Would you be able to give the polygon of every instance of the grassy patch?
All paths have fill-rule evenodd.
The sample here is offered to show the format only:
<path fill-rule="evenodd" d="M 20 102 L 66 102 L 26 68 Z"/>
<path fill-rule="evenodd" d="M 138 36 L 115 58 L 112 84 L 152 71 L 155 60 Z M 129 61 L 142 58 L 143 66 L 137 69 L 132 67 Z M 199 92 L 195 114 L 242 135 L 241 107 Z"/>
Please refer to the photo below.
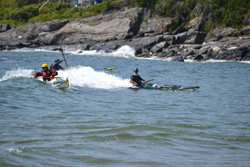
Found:
<path fill-rule="evenodd" d="M 1 19 L 0 23 L 11 24 L 9 25 L 15 26 L 19 26 L 32 22 L 43 22 L 50 21 L 56 19 L 67 19 L 84 18 L 98 15 L 99 14 L 103 13 L 104 10 L 107 9 L 114 7 L 116 3 L 118 3 L 123 1 L 125 0 L 111 0 L 95 5 L 90 6 L 85 8 L 75 7 L 70 7 L 69 4 L 63 2 L 46 4 L 41 10 L 37 10 L 41 7 L 41 4 L 38 4 L 25 6 L 21 8 L 17 8 L 18 5 L 15 6 L 13 5 L 12 1 L 14 2 L 14 0 L 11 0 L 7 3 L 1 3 L 4 0 L 0 0 L 0 18 Z M 12 4 L 14 7 L 11 7 Z"/>

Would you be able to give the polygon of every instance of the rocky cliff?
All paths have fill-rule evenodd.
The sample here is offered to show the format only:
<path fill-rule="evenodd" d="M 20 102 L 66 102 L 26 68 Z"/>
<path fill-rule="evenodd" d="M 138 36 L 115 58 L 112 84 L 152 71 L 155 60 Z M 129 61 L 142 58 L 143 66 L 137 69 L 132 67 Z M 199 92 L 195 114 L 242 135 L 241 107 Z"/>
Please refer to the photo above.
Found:
<path fill-rule="evenodd" d="M 88 18 L 71 20 L 57 20 L 41 23 L 31 23 L 27 25 L 15 28 L 5 25 L 0 25 L 0 50 L 9 50 L 24 47 L 37 47 L 51 45 L 79 45 L 81 50 L 101 50 L 108 52 L 115 50 L 124 45 L 128 45 L 134 48 L 138 57 L 151 57 L 153 56 L 174 61 L 183 61 L 184 59 L 203 60 L 211 59 L 224 60 L 230 60 L 241 61 L 250 60 L 250 39 L 248 35 L 250 32 L 250 26 L 247 26 L 239 31 L 230 27 L 222 28 L 216 28 L 212 33 L 208 34 L 202 32 L 200 28 L 202 24 L 201 18 L 196 18 L 190 21 L 188 28 L 180 26 L 174 29 L 174 18 L 158 18 L 153 16 L 150 10 L 139 8 L 122 9 L 117 12 Z"/>

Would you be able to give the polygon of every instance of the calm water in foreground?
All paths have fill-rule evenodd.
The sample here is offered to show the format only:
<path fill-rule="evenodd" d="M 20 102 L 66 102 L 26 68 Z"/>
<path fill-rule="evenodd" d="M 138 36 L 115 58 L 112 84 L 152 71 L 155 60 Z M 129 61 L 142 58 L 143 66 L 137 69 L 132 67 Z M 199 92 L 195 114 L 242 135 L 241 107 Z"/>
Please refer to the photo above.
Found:
<path fill-rule="evenodd" d="M 235 62 L 208 62 L 204 63 L 192 62 L 171 62 L 155 60 L 128 58 L 119 54 L 75 54 L 69 53 L 65 54 L 69 68 L 59 72 L 60 76 L 69 78 L 70 88 L 63 90 L 53 88 L 32 78 L 30 73 L 40 71 L 43 63 L 51 64 L 56 58 L 63 58 L 60 52 L 28 51 L 0 52 L 0 167 L 41 167 L 45 166 L 54 167 L 111 166 L 115 167 L 142 166 L 249 166 L 250 162 L 250 64 Z M 127 89 L 130 85 L 129 80 L 134 67 L 139 68 L 139 74 L 145 79 L 154 79 L 153 83 L 164 84 L 176 84 L 184 86 L 200 86 L 201 88 L 194 92 L 172 92 L 157 90 L 137 90 Z M 105 71 L 104 67 L 119 67 L 112 71 Z M 62 67 L 66 67 L 63 62 Z"/>

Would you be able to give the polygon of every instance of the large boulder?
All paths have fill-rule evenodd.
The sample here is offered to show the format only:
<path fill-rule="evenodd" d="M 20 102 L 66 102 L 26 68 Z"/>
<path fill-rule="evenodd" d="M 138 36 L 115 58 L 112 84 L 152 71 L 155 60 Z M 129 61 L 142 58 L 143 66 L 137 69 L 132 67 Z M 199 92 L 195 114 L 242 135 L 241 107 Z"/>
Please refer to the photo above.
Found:
<path fill-rule="evenodd" d="M 180 33 L 176 35 L 175 34 L 175 39 L 174 44 L 183 44 L 186 40 L 187 36 L 187 32 L 182 32 L 184 33 Z"/>
<path fill-rule="evenodd" d="M 209 42 L 213 41 L 217 41 L 223 38 L 224 37 L 229 36 L 233 34 L 235 34 L 233 33 L 237 31 L 231 27 L 221 28 L 217 28 L 219 27 L 215 28 L 211 34 L 208 34 L 205 40 L 205 41 Z"/>
<path fill-rule="evenodd" d="M 195 54 L 193 50 L 189 50 L 185 52 L 181 55 L 184 60 L 186 57 L 187 57 Z"/>
<path fill-rule="evenodd" d="M 163 37 L 164 41 L 166 41 L 171 45 L 173 45 L 174 44 L 176 39 L 175 40 L 175 36 L 171 35 L 164 35 Z"/>
<path fill-rule="evenodd" d="M 10 50 L 19 48 L 31 46 L 29 45 L 31 44 L 21 39 L 17 40 L 10 40 L 6 41 L 5 48 L 6 50 Z"/>
<path fill-rule="evenodd" d="M 145 32 L 156 32 L 160 33 L 169 32 L 172 28 L 172 19 L 162 18 L 154 18 L 147 20 L 148 19 L 144 19 L 141 25 L 141 30 L 143 30 Z"/>
<path fill-rule="evenodd" d="M 8 24 L 0 24 L 0 33 L 3 32 L 7 31 L 7 30 L 11 29 L 11 26 Z"/>
<path fill-rule="evenodd" d="M 107 52 L 113 51 L 120 47 L 121 46 L 127 45 L 134 48 L 135 49 L 135 53 L 136 55 L 141 54 L 141 53 L 150 51 L 150 49 L 158 43 L 162 42 L 163 40 L 163 36 L 159 35 L 158 36 L 150 37 L 133 38 L 128 40 L 118 40 L 106 42 L 98 42 L 92 45 L 90 49 L 91 50 L 101 50 Z M 166 46 L 165 44 L 164 46 Z"/>
<path fill-rule="evenodd" d="M 167 60 L 170 61 L 177 61 L 184 62 L 184 58 L 183 60 L 182 56 L 174 56 L 172 57 L 171 57 Z"/>
<path fill-rule="evenodd" d="M 167 42 L 161 42 L 152 47 L 150 51 L 154 53 L 158 52 L 162 52 L 162 49 L 168 47 L 170 44 Z"/>
<path fill-rule="evenodd" d="M 189 30 L 196 31 L 200 31 L 200 29 L 202 25 L 203 21 L 202 22 L 202 18 L 197 17 L 195 18 L 189 22 Z"/>
<path fill-rule="evenodd" d="M 174 35 L 187 31 L 185 27 L 181 26 L 179 26 L 176 30 L 172 32 L 172 35 Z"/>
<path fill-rule="evenodd" d="M 19 47 L 26 46 L 27 46 L 28 43 L 33 44 L 39 45 L 40 44 L 48 44 L 48 42 L 54 33 L 61 28 L 70 21 L 68 20 L 53 20 L 55 21 L 51 21 L 43 23 L 30 23 L 24 26 L 21 26 L 14 29 L 11 29 L 5 32 L 1 33 L 0 34 L 0 40 L 5 41 L 15 41 L 18 43 L 20 43 L 20 39 L 22 40 L 21 44 L 16 45 L 14 45 Z M 10 46 L 15 46 L 13 45 L 7 45 Z M 13 47 L 7 47 L 10 48 L 15 48 Z"/>
<path fill-rule="evenodd" d="M 187 34 L 186 40 L 185 43 L 190 44 L 201 44 L 204 40 L 206 36 L 206 34 L 201 32 L 189 30 Z"/>
<path fill-rule="evenodd" d="M 244 47 L 235 48 L 237 49 L 227 50 L 220 53 L 216 56 L 216 59 L 221 60 L 228 60 L 241 61 L 245 60 L 243 61 L 249 61 L 250 59 L 250 46 L 242 46 Z"/>
<path fill-rule="evenodd" d="M 67 19 L 63 20 L 55 20 L 43 23 L 37 25 L 34 30 L 31 30 L 35 33 L 38 34 L 42 32 L 50 32 L 58 30 L 66 25 L 69 21 L 70 20 Z"/>
<path fill-rule="evenodd" d="M 79 43 L 81 39 L 87 42 L 92 41 L 101 41 L 106 42 L 112 40 L 114 40 L 118 35 L 123 34 L 128 34 L 130 30 L 131 21 L 128 17 L 123 19 L 116 19 L 106 22 L 104 22 L 96 26 L 92 26 L 77 22 L 75 23 L 69 23 L 55 33 L 52 37 L 48 42 L 49 44 L 53 45 L 64 44 L 68 44 Z"/>
<path fill-rule="evenodd" d="M 249 17 L 245 17 L 242 22 L 243 25 L 250 25 L 250 18 Z"/>
<path fill-rule="evenodd" d="M 151 37 L 135 38 L 130 41 L 127 41 L 122 44 L 127 45 L 128 45 L 135 48 L 141 48 L 143 52 L 144 51 L 149 51 L 152 47 L 158 43 L 162 42 L 163 41 L 163 37 L 162 35 L 158 35 L 158 36 Z"/>
<path fill-rule="evenodd" d="M 242 35 L 249 34 L 250 32 L 250 26 L 248 26 L 244 28 L 239 31 L 239 34 Z"/>
<path fill-rule="evenodd" d="M 207 51 L 208 50 L 200 50 L 200 51 L 192 56 L 193 58 L 193 60 L 198 60 L 198 61 L 202 60 L 206 57 Z"/>
<path fill-rule="evenodd" d="M 104 22 L 108 22 L 112 20 L 118 19 L 122 19 L 127 18 L 131 21 L 130 24 L 130 31 L 128 32 L 134 32 L 132 33 L 137 34 L 140 29 L 140 25 L 142 20 L 143 13 L 143 9 L 141 8 L 129 8 L 131 9 L 123 10 L 119 11 L 114 13 L 102 15 L 102 14 L 95 16 L 87 18 L 86 18 L 79 20 L 80 23 L 89 25 L 94 26 L 98 25 Z"/>

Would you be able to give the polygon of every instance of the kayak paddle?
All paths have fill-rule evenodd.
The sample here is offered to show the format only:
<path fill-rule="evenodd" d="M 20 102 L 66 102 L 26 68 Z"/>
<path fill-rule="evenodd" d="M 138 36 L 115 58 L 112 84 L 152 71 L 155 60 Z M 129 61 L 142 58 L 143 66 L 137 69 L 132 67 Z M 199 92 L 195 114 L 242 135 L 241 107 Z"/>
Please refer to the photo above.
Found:
<path fill-rule="evenodd" d="M 148 81 L 148 82 L 151 81 L 155 80 L 153 79 L 149 80 Z M 145 82 L 145 81 L 144 80 L 144 82 Z"/>
<path fill-rule="evenodd" d="M 62 54 L 64 59 L 65 59 L 66 66 L 68 67 L 66 60 L 64 55 L 63 50 L 62 48 L 54 48 L 53 51 L 57 51 L 55 50 L 61 51 Z"/>

